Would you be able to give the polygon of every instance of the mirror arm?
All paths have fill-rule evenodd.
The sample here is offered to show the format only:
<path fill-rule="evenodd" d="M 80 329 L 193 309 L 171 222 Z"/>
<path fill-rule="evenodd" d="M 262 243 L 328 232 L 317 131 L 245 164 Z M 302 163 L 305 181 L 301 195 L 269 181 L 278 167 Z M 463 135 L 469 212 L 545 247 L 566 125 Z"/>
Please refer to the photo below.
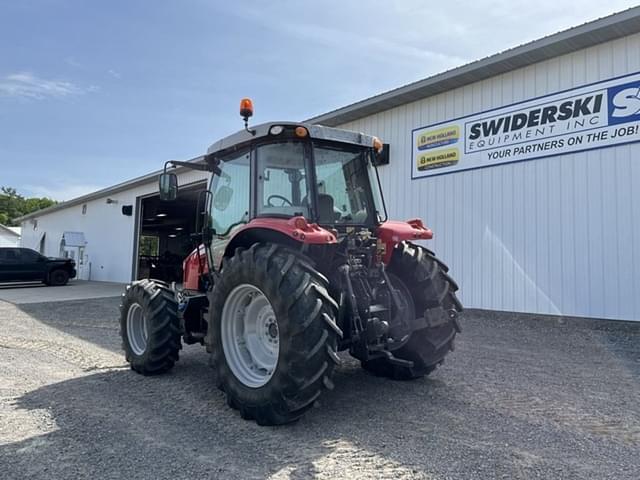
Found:
<path fill-rule="evenodd" d="M 184 161 L 170 160 L 165 162 L 164 169 L 165 174 L 169 165 L 176 167 L 180 166 L 189 169 L 203 171 L 210 171 L 219 176 L 221 173 L 221 169 L 219 168 L 220 160 L 216 158 L 211 154 L 207 154 L 196 158 L 190 161 Z M 204 160 L 204 163 L 200 163 L 199 160 Z"/>
<path fill-rule="evenodd" d="M 170 164 L 175 167 L 179 166 L 190 169 L 194 170 L 205 171 L 211 171 L 210 167 L 206 164 L 188 162 L 180 161 L 170 160 L 165 163 L 165 167 L 164 170 L 166 174 L 167 166 Z"/>

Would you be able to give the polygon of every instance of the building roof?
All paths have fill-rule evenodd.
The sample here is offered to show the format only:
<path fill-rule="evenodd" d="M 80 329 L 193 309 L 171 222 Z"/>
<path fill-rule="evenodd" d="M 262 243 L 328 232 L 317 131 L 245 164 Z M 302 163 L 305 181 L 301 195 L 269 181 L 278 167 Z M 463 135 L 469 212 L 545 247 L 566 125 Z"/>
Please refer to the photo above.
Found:
<path fill-rule="evenodd" d="M 627 10 L 545 37 L 424 79 L 357 102 L 347 106 L 310 118 L 305 122 L 335 126 L 390 109 L 397 106 L 425 98 L 466 85 L 473 83 L 519 68 L 619 38 L 640 32 L 640 7 L 634 7 Z"/>
<path fill-rule="evenodd" d="M 450 90 L 495 76 L 509 71 L 619 38 L 640 32 L 640 7 L 633 7 L 625 11 L 601 18 L 479 60 L 346 106 L 308 119 L 305 123 L 321 124 L 327 126 L 335 126 Z M 161 171 L 156 171 L 151 173 L 29 214 L 16 219 L 22 221 L 86 202 L 154 181 Z M 204 160 L 202 156 L 190 160 L 196 162 Z"/>
<path fill-rule="evenodd" d="M 17 237 L 20 237 L 21 235 L 20 233 L 14 230 L 17 227 L 8 227 L 4 225 L 0 224 L 0 230 L 4 231 Z"/>

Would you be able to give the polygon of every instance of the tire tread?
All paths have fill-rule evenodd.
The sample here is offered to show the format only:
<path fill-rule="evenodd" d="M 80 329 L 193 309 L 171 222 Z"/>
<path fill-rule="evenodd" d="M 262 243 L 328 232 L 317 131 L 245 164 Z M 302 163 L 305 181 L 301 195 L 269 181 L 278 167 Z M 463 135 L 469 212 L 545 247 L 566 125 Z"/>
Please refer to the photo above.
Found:
<path fill-rule="evenodd" d="M 210 296 L 210 311 L 212 355 L 212 362 L 216 370 L 219 388 L 226 394 L 228 405 L 239 410 L 242 418 L 255 421 L 260 425 L 275 425 L 288 423 L 296 420 L 312 407 L 321 393 L 332 385 L 331 378 L 335 366 L 339 364 L 337 352 L 337 342 L 342 333 L 335 323 L 337 304 L 328 294 L 328 283 L 325 277 L 315 270 L 311 260 L 299 253 L 279 244 L 255 243 L 247 250 L 238 252 L 226 261 L 219 280 Z M 286 347 L 286 356 L 279 360 L 279 365 L 284 362 L 287 366 L 280 374 L 277 369 L 269 383 L 248 395 L 245 387 L 234 377 L 226 362 L 220 336 L 219 320 L 227 293 L 236 285 L 248 282 L 255 284 L 266 294 L 278 316 L 280 331 L 288 335 L 280 338 L 280 348 Z"/>
<path fill-rule="evenodd" d="M 120 331 L 122 339 L 122 347 L 125 352 L 125 359 L 130 363 L 132 370 L 144 375 L 156 375 L 170 370 L 179 359 L 179 351 L 182 347 L 180 321 L 177 315 L 177 304 L 173 293 L 166 283 L 153 280 L 144 279 L 128 284 L 122 296 L 122 302 L 120 306 Z M 145 311 L 149 330 L 148 345 L 147 350 L 140 356 L 133 353 L 128 344 L 126 333 L 127 314 L 132 303 L 139 303 Z"/>
<path fill-rule="evenodd" d="M 362 363 L 363 368 L 376 375 L 388 377 L 399 380 L 407 380 L 421 377 L 430 373 L 443 363 L 445 355 L 452 351 L 455 337 L 461 330 L 457 315 L 463 308 L 455 293 L 459 287 L 448 273 L 449 267 L 431 251 L 423 247 L 407 242 L 401 242 L 395 248 L 388 268 L 403 281 L 411 293 L 418 314 L 424 312 L 428 319 L 435 319 L 429 326 L 413 331 L 407 344 L 393 352 L 396 357 L 412 361 L 414 367 L 404 367 L 391 364 L 385 359 L 376 359 Z"/>

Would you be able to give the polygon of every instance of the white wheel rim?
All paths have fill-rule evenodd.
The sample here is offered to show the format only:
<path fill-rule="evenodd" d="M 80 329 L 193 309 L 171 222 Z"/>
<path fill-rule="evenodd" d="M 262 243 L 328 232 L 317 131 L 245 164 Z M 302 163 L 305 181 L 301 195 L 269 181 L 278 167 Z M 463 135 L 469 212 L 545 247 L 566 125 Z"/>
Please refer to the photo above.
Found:
<path fill-rule="evenodd" d="M 126 321 L 127 335 L 129 345 L 133 353 L 139 356 L 143 354 L 147 347 L 148 334 L 147 321 L 141 305 L 137 303 L 133 303 L 129 308 L 127 315 L 127 323 Z"/>
<path fill-rule="evenodd" d="M 228 365 L 235 377 L 242 383 L 251 388 L 258 388 L 266 384 L 271 378 L 277 366 L 279 353 L 279 331 L 275 313 L 268 299 L 261 290 L 251 284 L 242 284 L 237 286 L 230 292 L 225 301 L 221 317 L 221 336 L 223 351 Z"/>

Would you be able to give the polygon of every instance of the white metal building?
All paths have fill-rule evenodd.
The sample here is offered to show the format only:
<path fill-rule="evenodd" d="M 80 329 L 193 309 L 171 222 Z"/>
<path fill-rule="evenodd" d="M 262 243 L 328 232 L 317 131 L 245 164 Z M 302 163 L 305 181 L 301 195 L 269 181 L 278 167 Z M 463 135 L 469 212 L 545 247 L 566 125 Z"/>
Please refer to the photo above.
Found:
<path fill-rule="evenodd" d="M 640 7 L 577 27 L 310 119 L 314 123 L 346 128 L 379 136 L 390 145 L 390 164 L 379 168 L 391 219 L 422 217 L 436 234 L 430 245 L 449 265 L 460 286 L 462 303 L 473 308 L 631 320 L 640 320 L 640 128 Z M 156 173 L 51 208 L 23 218 L 23 245 L 43 248 L 47 254 L 57 253 L 64 231 L 84 232 L 92 279 L 126 281 L 136 276 L 137 236 L 141 199 L 156 192 Z M 201 172 L 182 172 L 181 185 L 202 180 Z M 126 217 L 119 211 L 122 204 L 132 204 L 135 214 Z"/>
<path fill-rule="evenodd" d="M 126 282 L 138 277 L 139 239 L 144 221 L 142 205 L 146 198 L 156 198 L 158 189 L 157 179 L 159 172 L 150 174 L 54 206 L 22 218 L 22 246 L 32 248 L 48 256 L 70 256 L 76 259 L 78 278 L 101 281 Z M 183 191 L 192 185 L 204 188 L 208 173 L 191 170 L 179 170 L 177 175 Z M 130 215 L 123 213 L 123 208 L 131 207 Z"/>
<path fill-rule="evenodd" d="M 8 227 L 4 225 L 0 224 L 0 247 L 16 247 L 20 245 L 20 238 L 21 236 L 19 227 Z"/>

